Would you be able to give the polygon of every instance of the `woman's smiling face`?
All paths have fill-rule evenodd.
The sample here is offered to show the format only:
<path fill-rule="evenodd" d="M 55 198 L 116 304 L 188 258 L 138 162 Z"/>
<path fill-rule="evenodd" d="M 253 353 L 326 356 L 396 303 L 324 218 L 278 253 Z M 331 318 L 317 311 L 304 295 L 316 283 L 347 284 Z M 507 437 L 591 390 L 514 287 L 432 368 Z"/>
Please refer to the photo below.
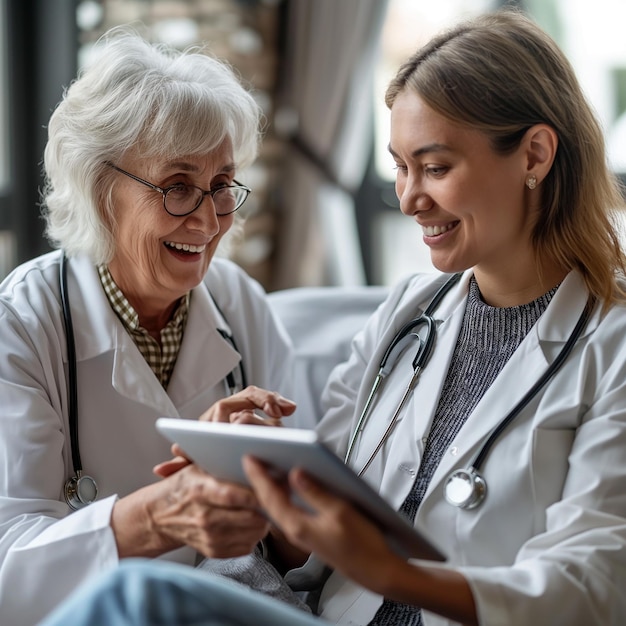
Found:
<path fill-rule="evenodd" d="M 139 315 L 142 326 L 145 320 L 167 320 L 180 297 L 200 283 L 206 272 L 221 239 L 233 224 L 233 215 L 217 217 L 211 196 L 206 195 L 198 209 L 185 217 L 173 217 L 164 210 L 162 194 L 124 175 L 119 172 L 113 192 L 116 224 L 116 253 L 108 266 L 115 281 Z M 115 165 L 162 188 L 182 183 L 193 185 L 208 190 L 233 183 L 235 171 L 230 140 L 225 140 L 217 150 L 203 157 L 183 157 L 171 161 L 135 159 L 129 158 Z"/>
<path fill-rule="evenodd" d="M 509 272 L 528 267 L 533 263 L 534 255 L 531 240 L 534 212 L 528 208 L 525 193 L 525 181 L 527 174 L 527 160 L 522 146 L 510 154 L 502 155 L 494 151 L 487 136 L 483 133 L 454 123 L 428 107 L 416 93 L 408 89 L 398 94 L 391 111 L 391 136 L 389 148 L 397 166 L 396 190 L 402 212 L 413 217 L 422 228 L 424 242 L 429 248 L 434 266 L 441 271 L 454 272 L 474 267 L 476 274 L 504 277 Z"/>

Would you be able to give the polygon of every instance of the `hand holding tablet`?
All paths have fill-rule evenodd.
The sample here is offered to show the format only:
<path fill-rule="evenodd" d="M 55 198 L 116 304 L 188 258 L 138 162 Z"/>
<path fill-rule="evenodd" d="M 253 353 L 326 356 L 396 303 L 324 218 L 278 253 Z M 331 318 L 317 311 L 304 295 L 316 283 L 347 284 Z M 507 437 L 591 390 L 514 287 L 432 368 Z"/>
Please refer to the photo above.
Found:
<path fill-rule="evenodd" d="M 404 557 L 441 561 L 445 560 L 443 553 L 416 528 L 397 512 L 374 490 L 318 439 L 316 432 L 312 430 L 198 421 L 164 417 L 157 420 L 156 427 L 167 439 L 178 444 L 189 458 L 218 479 L 243 484 L 247 483 L 241 460 L 244 455 L 250 455 L 266 463 L 276 471 L 286 474 L 293 467 L 300 467 L 334 493 L 345 498 L 364 513 L 383 531 L 394 550 Z"/>

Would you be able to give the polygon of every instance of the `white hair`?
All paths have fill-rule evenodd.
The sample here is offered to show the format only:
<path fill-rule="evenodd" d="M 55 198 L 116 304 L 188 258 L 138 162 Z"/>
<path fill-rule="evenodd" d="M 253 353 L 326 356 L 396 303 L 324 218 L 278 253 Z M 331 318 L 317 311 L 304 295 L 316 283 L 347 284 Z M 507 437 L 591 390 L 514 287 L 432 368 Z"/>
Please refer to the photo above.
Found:
<path fill-rule="evenodd" d="M 100 39 L 95 58 L 69 87 L 50 119 L 44 158 L 45 185 L 42 196 L 42 205 L 47 224 L 46 233 L 52 244 L 64 248 L 69 256 L 85 252 L 96 264 L 109 262 L 115 251 L 113 207 L 111 197 L 113 175 L 106 162 L 119 162 L 127 151 L 135 150 L 143 157 L 170 158 L 208 155 L 228 137 L 232 143 L 237 168 L 247 167 L 255 159 L 259 143 L 261 112 L 259 105 L 243 86 L 229 66 L 196 48 L 180 51 L 162 44 L 150 44 L 135 32 L 124 27 L 115 27 Z"/>

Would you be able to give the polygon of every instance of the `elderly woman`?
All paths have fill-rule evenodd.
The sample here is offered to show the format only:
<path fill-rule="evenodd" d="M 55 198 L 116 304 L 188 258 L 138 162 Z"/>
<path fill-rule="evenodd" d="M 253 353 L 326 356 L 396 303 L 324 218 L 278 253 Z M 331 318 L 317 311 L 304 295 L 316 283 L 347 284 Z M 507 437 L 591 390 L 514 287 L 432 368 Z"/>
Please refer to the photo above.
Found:
<path fill-rule="evenodd" d="M 158 557 L 194 564 L 200 555 L 223 557 L 247 554 L 268 530 L 252 492 L 220 484 L 192 464 L 160 481 L 151 468 L 170 456 L 168 443 L 154 429 L 159 415 L 197 419 L 208 407 L 248 383 L 276 391 L 262 408 L 270 419 L 292 414 L 295 406 L 282 395 L 290 396 L 291 349 L 287 337 L 268 309 L 262 289 L 231 262 L 213 257 L 251 190 L 237 180 L 237 171 L 252 162 L 258 145 L 259 108 L 228 67 L 198 50 L 182 53 L 149 44 L 128 30 L 108 34 L 94 63 L 70 86 L 51 118 L 45 157 L 46 184 L 44 202 L 48 236 L 60 249 L 19 266 L 0 286 L 2 345 L 0 359 L 0 612 L 3 624 L 33 624 L 82 582 L 131 556 Z M 254 400 L 256 386 L 245 391 Z"/>

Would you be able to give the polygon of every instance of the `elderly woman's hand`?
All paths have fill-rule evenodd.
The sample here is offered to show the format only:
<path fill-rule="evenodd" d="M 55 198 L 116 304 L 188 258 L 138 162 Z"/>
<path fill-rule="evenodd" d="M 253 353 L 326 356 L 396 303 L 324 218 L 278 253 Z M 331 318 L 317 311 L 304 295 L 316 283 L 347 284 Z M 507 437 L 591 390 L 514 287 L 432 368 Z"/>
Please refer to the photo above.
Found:
<path fill-rule="evenodd" d="M 240 392 L 218 401 L 198 418 L 203 421 L 231 422 L 280 426 L 282 417 L 290 415 L 296 410 L 296 404 L 277 393 L 253 386 L 249 386 Z M 256 415 L 255 410 L 261 410 L 267 417 Z"/>
<path fill-rule="evenodd" d="M 290 415 L 296 410 L 296 404 L 277 393 L 253 386 L 249 386 L 240 392 L 216 402 L 198 419 L 202 421 L 210 421 L 251 424 L 271 426 L 282 426 L 282 417 Z M 163 478 L 167 477 L 191 463 L 180 447 L 175 444 L 172 447 L 173 458 L 154 467 L 152 472 Z M 261 416 L 255 413 L 255 409 L 262 410 L 267 417 Z"/>
<path fill-rule="evenodd" d="M 198 418 L 202 421 L 211 421 L 239 423 L 273 426 L 282 426 L 281 417 L 293 414 L 296 404 L 277 393 L 269 391 L 254 386 L 250 386 L 240 392 L 217 402 Z M 153 469 L 153 473 L 163 478 L 167 477 L 191 463 L 179 446 L 175 443 L 172 447 L 173 458 L 157 465 Z M 253 411 L 257 409 L 262 410 L 267 417 L 260 416 Z"/>
<path fill-rule="evenodd" d="M 253 492 L 243 486 L 218 481 L 190 461 L 175 443 L 172 447 L 173 458 L 154 467 L 153 472 L 164 480 L 144 488 L 118 501 L 114 508 L 111 523 L 115 534 L 120 556 L 155 556 L 184 545 L 189 545 L 205 556 L 221 558 L 241 556 L 250 552 L 269 530 L 269 524 L 261 509 Z M 251 386 L 238 393 L 217 402 L 201 416 L 201 420 L 281 426 L 281 417 L 294 413 L 296 404 L 276 393 Z M 266 417 L 255 414 L 254 409 L 262 411 Z"/>
<path fill-rule="evenodd" d="M 207 557 L 223 558 L 240 556 L 250 553 L 269 530 L 269 524 L 252 490 L 239 485 L 219 481 L 183 458 L 183 465 L 161 481 L 143 488 L 118 501 L 114 507 L 111 520 L 120 558 L 134 556 L 156 556 L 187 544 Z"/>

